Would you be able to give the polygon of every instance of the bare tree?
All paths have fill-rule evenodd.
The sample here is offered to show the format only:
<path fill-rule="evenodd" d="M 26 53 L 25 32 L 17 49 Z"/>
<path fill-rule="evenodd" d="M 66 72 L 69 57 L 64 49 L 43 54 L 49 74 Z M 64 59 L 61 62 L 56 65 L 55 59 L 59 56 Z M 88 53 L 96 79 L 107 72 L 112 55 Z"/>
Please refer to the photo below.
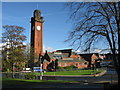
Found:
<path fill-rule="evenodd" d="M 104 42 L 104 45 L 102 46 L 109 46 L 113 55 L 113 57 L 114 65 L 118 74 L 119 83 L 120 85 L 120 60 L 116 58 L 115 54 L 117 54 L 119 53 L 118 48 L 119 48 L 118 43 L 119 38 L 118 38 L 120 27 L 120 7 L 119 2 L 80 2 L 82 3 L 76 2 L 71 2 L 66 4 L 70 9 L 70 14 L 71 12 L 70 18 L 74 23 L 73 22 L 74 27 L 72 31 L 71 31 L 67 40 L 65 41 L 70 41 L 72 45 L 77 47 L 78 48 L 76 49 L 81 48 L 86 51 L 91 49 L 95 46 L 93 45 L 98 45 L 98 42 Z"/>

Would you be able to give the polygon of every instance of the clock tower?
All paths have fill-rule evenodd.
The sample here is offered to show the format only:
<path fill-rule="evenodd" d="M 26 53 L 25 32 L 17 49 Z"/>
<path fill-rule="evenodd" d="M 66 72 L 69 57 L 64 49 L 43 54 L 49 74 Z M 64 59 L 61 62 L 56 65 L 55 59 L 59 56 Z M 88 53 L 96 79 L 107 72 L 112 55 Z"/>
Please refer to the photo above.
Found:
<path fill-rule="evenodd" d="M 35 10 L 33 14 L 34 14 L 32 18 L 31 16 L 31 46 L 34 50 L 35 57 L 37 57 L 38 58 L 40 54 L 41 56 L 43 53 L 43 24 L 44 20 L 42 16 L 41 17 L 41 13 L 40 10 Z M 38 59 L 34 59 L 34 63 L 38 61 Z"/>

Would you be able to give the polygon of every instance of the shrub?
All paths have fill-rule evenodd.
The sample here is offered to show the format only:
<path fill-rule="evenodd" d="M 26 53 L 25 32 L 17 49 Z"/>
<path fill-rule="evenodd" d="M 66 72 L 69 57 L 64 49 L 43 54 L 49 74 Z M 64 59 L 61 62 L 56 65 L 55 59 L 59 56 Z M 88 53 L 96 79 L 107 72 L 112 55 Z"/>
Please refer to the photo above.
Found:
<path fill-rule="evenodd" d="M 33 73 L 26 73 L 25 75 L 25 79 L 35 79 L 35 74 Z"/>
<path fill-rule="evenodd" d="M 64 69 L 71 69 L 78 68 L 76 66 L 72 65 L 70 66 L 64 67 Z"/>
<path fill-rule="evenodd" d="M 7 69 L 7 72 L 11 72 L 10 69 Z"/>
<path fill-rule="evenodd" d="M 63 69 L 63 67 L 58 66 L 57 69 Z"/>

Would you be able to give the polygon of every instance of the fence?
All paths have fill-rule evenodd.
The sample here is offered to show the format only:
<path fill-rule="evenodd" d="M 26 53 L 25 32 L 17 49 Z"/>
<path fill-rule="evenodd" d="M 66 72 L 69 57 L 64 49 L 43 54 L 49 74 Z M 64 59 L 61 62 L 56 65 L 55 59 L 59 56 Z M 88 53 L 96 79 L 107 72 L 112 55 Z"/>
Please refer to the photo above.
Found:
<path fill-rule="evenodd" d="M 25 73 L 18 72 L 14 72 L 14 74 L 10 72 L 9 73 L 7 72 L 3 72 L 2 75 L 3 78 L 11 78 L 15 77 L 13 78 L 25 79 Z"/>
<path fill-rule="evenodd" d="M 82 68 L 80 69 L 76 68 L 64 69 L 65 68 L 60 69 L 56 69 L 57 72 L 65 71 L 69 71 L 82 70 L 107 70 L 107 68 L 106 67 L 100 68 L 93 68 L 89 67 L 91 68 Z"/>
<path fill-rule="evenodd" d="M 29 73 L 31 72 L 16 72 L 12 73 L 8 72 L 10 73 L 4 72 L 2 73 L 2 77 L 7 78 L 11 78 L 15 77 L 13 78 L 26 79 L 39 79 L 40 74 L 39 76 L 37 73 L 37 75 L 33 72 Z M 71 69 L 56 69 L 56 72 L 67 71 L 74 71 L 78 70 L 79 73 L 82 69 L 82 71 L 90 70 L 94 70 L 91 68 L 81 69 L 73 68 Z M 100 68 L 98 69 L 94 69 L 99 71 L 100 70 L 104 70 L 107 68 Z M 54 72 L 53 75 L 55 75 Z M 39 72 L 38 71 L 38 73 L 39 73 Z M 92 73 L 91 72 L 91 74 L 92 74 Z"/>

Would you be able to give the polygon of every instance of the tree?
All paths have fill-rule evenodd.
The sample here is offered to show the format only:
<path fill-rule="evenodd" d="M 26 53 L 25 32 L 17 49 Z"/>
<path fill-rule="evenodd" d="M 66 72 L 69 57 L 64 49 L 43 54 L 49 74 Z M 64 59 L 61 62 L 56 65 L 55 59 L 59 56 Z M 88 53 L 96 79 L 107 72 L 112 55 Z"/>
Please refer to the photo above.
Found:
<path fill-rule="evenodd" d="M 3 25 L 3 30 L 4 28 L 2 35 L 2 41 L 4 44 L 2 48 L 2 58 L 3 70 L 5 71 L 9 70 L 7 71 L 12 71 L 13 73 L 14 69 L 17 71 L 21 70 L 24 66 L 25 64 L 26 59 L 25 50 L 26 45 L 22 44 L 24 43 L 22 42 L 26 40 L 26 36 L 24 35 L 23 34 L 23 33 L 25 29 L 22 27 L 17 26 L 13 25 L 5 25 L 4 27 Z"/>
<path fill-rule="evenodd" d="M 71 31 L 67 40 L 65 41 L 71 41 L 71 45 L 76 45 L 77 49 L 80 48 L 81 48 L 86 51 L 89 50 L 91 50 L 96 44 L 97 46 L 99 42 L 104 42 L 104 46 L 109 46 L 113 56 L 114 65 L 118 75 L 118 83 L 120 86 L 120 58 L 116 58 L 116 54 L 120 53 L 118 50 L 120 47 L 120 45 L 118 45 L 118 41 L 120 37 L 118 38 L 120 27 L 120 7 L 119 2 L 91 2 L 93 3 L 87 2 L 80 2 L 82 3 L 76 2 L 71 2 L 66 4 L 70 9 L 71 14 L 70 17 L 74 23 L 74 27 L 72 31 Z"/>
<path fill-rule="evenodd" d="M 31 44 L 28 44 L 26 49 L 25 52 L 27 58 L 26 67 L 28 67 L 33 68 L 34 66 L 34 59 L 38 59 L 38 57 L 36 57 L 34 52 L 34 48 L 29 45 Z"/>

